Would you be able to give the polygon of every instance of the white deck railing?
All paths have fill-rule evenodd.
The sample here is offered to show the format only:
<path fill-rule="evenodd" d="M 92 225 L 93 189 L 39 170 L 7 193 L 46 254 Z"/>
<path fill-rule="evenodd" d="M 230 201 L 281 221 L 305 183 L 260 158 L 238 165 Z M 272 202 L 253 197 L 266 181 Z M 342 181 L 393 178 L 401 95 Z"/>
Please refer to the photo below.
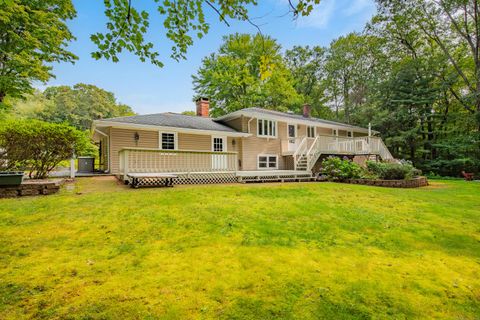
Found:
<path fill-rule="evenodd" d="M 176 172 L 183 172 L 187 173 L 196 172 L 232 172 L 237 171 L 238 160 L 236 152 L 217 152 L 174 150 L 165 150 L 141 148 L 125 148 L 119 151 L 120 162 L 119 169 L 125 180 L 128 173 L 153 173 Z"/>
<path fill-rule="evenodd" d="M 293 153 L 294 165 L 297 170 L 297 164 L 300 159 L 306 158 L 307 162 L 307 170 L 311 170 L 311 169 L 321 154 L 334 154 L 357 155 L 378 155 L 384 160 L 388 161 L 394 159 L 387 147 L 385 145 L 381 138 L 377 137 L 367 137 L 369 136 L 350 138 L 352 137 L 343 137 L 323 135 L 318 135 L 314 138 L 300 137 L 296 143 L 297 147 Z M 285 148 L 289 146 L 282 142 L 282 152 L 290 151 Z"/>
<path fill-rule="evenodd" d="M 292 152 L 288 145 L 288 140 L 282 140 L 282 153 L 287 155 L 290 151 L 294 158 L 305 154 L 309 150 L 313 152 L 319 151 L 323 153 L 360 155 L 369 154 L 378 154 L 385 160 L 389 160 L 393 158 L 388 149 L 383 142 L 381 138 L 377 137 L 371 137 L 365 136 L 352 138 L 348 137 L 344 137 L 324 135 L 317 135 L 316 138 L 299 137 L 295 138 L 296 149 Z"/>

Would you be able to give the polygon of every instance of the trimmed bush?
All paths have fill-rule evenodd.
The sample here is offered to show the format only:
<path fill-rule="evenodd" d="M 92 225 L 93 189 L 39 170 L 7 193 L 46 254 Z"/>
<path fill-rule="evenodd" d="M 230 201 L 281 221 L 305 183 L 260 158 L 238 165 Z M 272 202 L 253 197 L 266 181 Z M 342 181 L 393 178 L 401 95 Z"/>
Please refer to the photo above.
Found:
<path fill-rule="evenodd" d="M 414 168 L 412 164 L 407 162 L 399 163 L 389 163 L 381 162 L 367 161 L 367 170 L 372 174 L 376 175 L 379 179 L 388 180 L 397 180 L 410 179 L 417 176 L 421 173 L 418 169 Z"/>
<path fill-rule="evenodd" d="M 65 124 L 54 124 L 36 120 L 11 120 L 5 122 L 0 128 L 0 170 L 12 170 L 16 169 L 29 170 L 29 176 L 37 179 L 46 178 L 49 172 L 63 160 L 71 158 L 73 154 L 80 154 L 91 151 L 93 147 L 85 133 Z"/>
<path fill-rule="evenodd" d="M 359 165 L 350 160 L 346 159 L 341 159 L 337 157 L 329 157 L 322 161 L 322 167 L 324 174 L 326 174 L 329 180 L 336 181 L 341 181 L 349 179 L 356 179 L 362 177 L 363 169 Z"/>

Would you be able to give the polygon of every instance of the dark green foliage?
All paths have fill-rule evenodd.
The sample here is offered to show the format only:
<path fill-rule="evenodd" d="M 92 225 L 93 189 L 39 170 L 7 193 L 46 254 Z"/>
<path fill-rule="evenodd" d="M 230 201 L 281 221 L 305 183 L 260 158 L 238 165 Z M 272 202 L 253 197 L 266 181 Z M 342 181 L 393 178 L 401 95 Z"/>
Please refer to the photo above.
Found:
<path fill-rule="evenodd" d="M 139 10 L 135 7 L 140 3 L 125 0 L 104 0 L 105 6 L 105 14 L 108 20 L 106 32 L 98 33 L 91 36 L 91 40 L 97 45 L 98 50 L 91 55 L 97 59 L 103 58 L 117 62 L 120 54 L 123 50 L 131 52 L 138 56 L 141 61 L 148 61 L 160 67 L 164 65 L 159 59 L 159 55 L 152 42 L 147 41 L 145 35 L 150 29 L 150 15 L 159 15 L 163 21 L 164 35 L 172 42 L 171 57 L 176 60 L 185 59 L 189 47 L 193 45 L 195 38 L 201 39 L 208 33 L 210 26 L 208 19 L 211 13 L 226 25 L 230 26 L 229 20 L 245 21 L 251 24 L 256 25 L 249 17 L 248 10 L 253 6 L 257 5 L 258 0 L 220 0 L 214 1 L 192 0 L 179 0 L 175 1 L 167 0 L 144 1 L 153 3 L 141 7 L 146 7 L 151 10 Z M 314 5 L 319 4 L 320 0 L 300 0 L 293 3 L 285 4 L 286 8 L 291 10 L 294 16 L 311 14 Z"/>
<path fill-rule="evenodd" d="M 71 158 L 74 154 L 79 155 L 83 153 L 91 152 L 93 147 L 90 142 L 85 133 L 65 124 L 54 124 L 36 120 L 8 120 L 0 126 L 0 162 L 3 170 L 21 169 L 30 171 L 30 177 L 37 178 L 45 178 L 51 170 L 62 161 Z"/>
<path fill-rule="evenodd" d="M 68 42 L 74 39 L 65 22 L 75 17 L 76 13 L 70 0 L 44 0 L 40 1 L 24 0 L 17 0 L 13 1 L 0 1 L 0 105 L 5 96 L 20 97 L 33 91 L 32 82 L 37 81 L 45 82 L 53 76 L 51 63 L 64 61 L 73 62 L 77 57 L 66 49 Z"/>
<path fill-rule="evenodd" d="M 363 170 L 358 164 L 352 161 L 347 159 L 343 159 L 336 157 L 329 157 L 322 161 L 322 169 L 323 173 L 327 175 L 328 179 L 334 181 L 341 181 L 349 179 L 356 179 L 362 177 Z"/>
<path fill-rule="evenodd" d="M 404 163 L 388 163 L 371 161 L 367 161 L 367 170 L 372 174 L 383 180 L 397 180 L 410 179 L 414 177 L 419 175 L 421 172 L 412 166 L 411 163 L 406 162 Z"/>
<path fill-rule="evenodd" d="M 281 54 L 280 47 L 276 40 L 259 34 L 253 35 L 239 33 L 224 37 L 224 42 L 217 52 L 203 59 L 202 64 L 197 73 L 192 76 L 194 88 L 196 95 L 209 97 L 211 102 L 211 111 L 214 116 L 222 115 L 240 109 L 254 106 L 285 111 L 295 108 L 299 109 L 303 102 L 302 98 L 295 90 L 291 73 L 286 67 Z"/>
<path fill-rule="evenodd" d="M 117 102 L 113 93 L 107 91 L 92 85 L 80 83 L 72 87 L 68 86 L 61 86 L 49 87 L 42 93 L 37 91 L 32 95 L 27 96 L 25 100 L 16 100 L 12 102 L 12 112 L 17 116 L 21 118 L 32 118 L 54 123 L 66 123 L 81 130 L 86 130 L 91 128 L 91 124 L 93 120 L 107 118 L 133 115 L 134 113 L 130 107 Z"/>

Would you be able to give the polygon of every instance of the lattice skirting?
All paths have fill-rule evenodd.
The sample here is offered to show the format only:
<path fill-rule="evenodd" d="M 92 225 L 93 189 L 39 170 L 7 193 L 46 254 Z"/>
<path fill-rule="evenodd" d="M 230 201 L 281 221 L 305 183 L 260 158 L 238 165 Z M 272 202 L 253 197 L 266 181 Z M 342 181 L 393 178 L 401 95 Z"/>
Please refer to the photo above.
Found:
<path fill-rule="evenodd" d="M 240 177 L 239 181 L 244 183 L 251 182 L 292 182 L 307 181 L 311 181 L 313 178 L 311 174 L 292 174 L 290 175 L 272 175 L 260 176 L 262 175 L 256 176 L 246 176 Z"/>
<path fill-rule="evenodd" d="M 186 184 L 213 184 L 234 183 L 238 183 L 238 177 L 233 173 L 216 173 L 204 173 L 178 174 L 177 178 L 168 179 L 162 178 L 142 178 L 137 180 L 136 186 L 140 187 L 157 186 L 166 186 Z M 123 181 L 123 176 L 118 174 L 117 178 Z M 133 181 L 129 181 L 130 184 Z"/>
<path fill-rule="evenodd" d="M 187 184 L 214 184 L 237 183 L 274 182 L 288 182 L 311 181 L 314 179 L 312 175 L 308 173 L 302 174 L 290 174 L 268 175 L 236 176 L 236 173 L 219 173 L 212 172 L 208 173 L 202 173 L 178 174 L 178 177 L 169 179 L 161 178 L 143 178 L 135 180 L 135 187 L 144 187 L 167 186 Z M 123 176 L 119 175 L 117 177 L 121 180 L 123 180 Z M 132 184 L 133 180 L 128 182 Z"/>
<path fill-rule="evenodd" d="M 173 184 L 212 184 L 233 183 L 237 183 L 238 179 L 234 173 L 194 173 L 192 174 L 182 174 L 173 180 Z"/>

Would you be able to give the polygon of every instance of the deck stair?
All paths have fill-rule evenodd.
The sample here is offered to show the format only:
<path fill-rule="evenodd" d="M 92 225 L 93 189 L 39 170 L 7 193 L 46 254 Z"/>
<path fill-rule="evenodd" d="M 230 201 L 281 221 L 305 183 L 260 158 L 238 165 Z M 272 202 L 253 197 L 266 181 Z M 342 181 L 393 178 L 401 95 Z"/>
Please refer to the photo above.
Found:
<path fill-rule="evenodd" d="M 354 138 L 327 136 L 320 135 L 314 138 L 303 138 L 293 156 L 295 170 L 310 172 L 322 154 L 357 155 L 364 155 L 370 160 L 376 160 L 381 159 L 385 161 L 392 162 L 396 161 L 380 137 L 362 137 Z"/>

